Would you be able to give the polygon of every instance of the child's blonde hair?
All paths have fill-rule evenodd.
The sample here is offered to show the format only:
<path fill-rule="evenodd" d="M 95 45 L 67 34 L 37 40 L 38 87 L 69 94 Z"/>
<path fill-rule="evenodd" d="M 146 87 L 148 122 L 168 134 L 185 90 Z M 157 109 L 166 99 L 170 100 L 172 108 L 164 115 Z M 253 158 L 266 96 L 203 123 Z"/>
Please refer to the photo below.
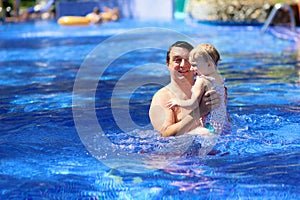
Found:
<path fill-rule="evenodd" d="M 189 56 L 189 60 L 191 61 L 196 59 L 197 57 L 202 56 L 203 56 L 206 61 L 210 61 L 208 60 L 211 59 L 217 67 L 218 63 L 218 62 L 220 59 L 220 55 L 216 48 L 213 45 L 209 44 L 199 44 L 190 52 Z"/>

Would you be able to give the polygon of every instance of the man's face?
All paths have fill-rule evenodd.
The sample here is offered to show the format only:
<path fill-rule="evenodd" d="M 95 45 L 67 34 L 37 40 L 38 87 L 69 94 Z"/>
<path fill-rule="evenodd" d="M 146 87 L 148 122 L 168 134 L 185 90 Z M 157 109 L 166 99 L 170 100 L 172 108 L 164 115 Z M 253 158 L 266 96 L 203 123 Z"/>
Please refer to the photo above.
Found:
<path fill-rule="evenodd" d="M 192 73 L 190 70 L 191 65 L 190 64 L 188 60 L 189 56 L 189 50 L 179 47 L 173 47 L 170 52 L 169 54 L 170 60 L 169 58 L 169 63 L 167 63 L 168 67 L 172 77 L 174 78 L 176 77 L 181 79 L 184 78 L 190 78 Z"/>

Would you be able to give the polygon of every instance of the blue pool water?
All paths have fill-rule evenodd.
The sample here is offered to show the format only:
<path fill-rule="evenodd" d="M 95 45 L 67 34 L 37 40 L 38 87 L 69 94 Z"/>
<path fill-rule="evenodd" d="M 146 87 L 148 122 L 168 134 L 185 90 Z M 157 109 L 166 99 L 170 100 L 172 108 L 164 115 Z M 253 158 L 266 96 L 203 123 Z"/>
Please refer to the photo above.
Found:
<path fill-rule="evenodd" d="M 99 26 L 79 27 L 62 27 L 53 22 L 41 22 L 18 24 L 2 24 L 0 40 L 0 85 L 1 91 L 0 114 L 0 199 L 218 199 L 299 199 L 300 191 L 299 181 L 300 165 L 300 126 L 299 121 L 300 105 L 300 55 L 297 41 L 280 39 L 269 33 L 261 35 L 259 26 L 222 26 L 190 23 L 181 21 L 169 22 L 143 22 L 123 20 Z M 194 154 L 182 156 L 178 159 L 170 159 L 167 153 L 185 145 L 186 138 L 176 139 L 161 139 L 149 124 L 148 110 L 152 95 L 169 80 L 168 73 L 164 65 L 166 47 L 180 37 L 192 38 L 196 43 L 208 42 L 214 44 L 221 53 L 220 71 L 225 79 L 229 94 L 228 110 L 232 121 L 232 132 L 219 138 L 214 149 L 220 152 L 215 155 L 199 156 Z M 177 145 L 163 155 L 151 158 L 151 153 L 173 143 Z M 148 165 L 137 166 L 143 153 L 148 155 Z M 111 149 L 107 148 L 107 138 L 112 144 Z M 95 121 L 98 127 L 94 129 Z"/>

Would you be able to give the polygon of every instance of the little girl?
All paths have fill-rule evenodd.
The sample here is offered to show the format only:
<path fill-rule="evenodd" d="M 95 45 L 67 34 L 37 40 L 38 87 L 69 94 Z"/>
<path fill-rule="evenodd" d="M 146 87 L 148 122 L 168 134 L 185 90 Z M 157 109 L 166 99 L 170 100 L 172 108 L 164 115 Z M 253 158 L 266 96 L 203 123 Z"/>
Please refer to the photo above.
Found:
<path fill-rule="evenodd" d="M 227 97 L 224 85 L 222 78 L 217 69 L 218 62 L 220 59 L 220 54 L 213 45 L 207 44 L 199 44 L 190 52 L 189 56 L 189 60 L 191 64 L 191 70 L 193 70 L 196 76 L 196 80 L 194 85 L 192 88 L 192 94 L 191 99 L 185 100 L 176 99 L 172 99 L 166 104 L 170 109 L 175 106 L 179 106 L 184 108 L 193 110 L 198 107 L 204 93 L 208 90 L 213 88 L 220 94 L 221 100 L 221 104 L 218 108 L 212 109 L 210 113 L 204 118 L 201 118 L 200 121 L 205 128 L 200 129 L 202 134 L 207 134 L 209 133 L 218 134 L 218 135 L 222 133 L 224 125 L 228 125 L 228 120 L 226 107 L 227 101 Z"/>

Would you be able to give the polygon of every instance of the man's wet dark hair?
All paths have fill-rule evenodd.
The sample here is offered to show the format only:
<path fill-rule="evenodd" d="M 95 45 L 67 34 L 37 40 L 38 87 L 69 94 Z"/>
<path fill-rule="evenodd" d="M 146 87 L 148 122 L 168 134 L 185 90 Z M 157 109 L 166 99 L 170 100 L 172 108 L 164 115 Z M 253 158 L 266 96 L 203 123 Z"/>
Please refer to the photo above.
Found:
<path fill-rule="evenodd" d="M 169 63 L 170 56 L 169 55 L 170 52 L 173 47 L 179 47 L 184 48 L 190 51 L 193 49 L 193 46 L 189 43 L 185 41 L 178 41 L 176 42 L 169 47 L 166 58 L 167 63 Z"/>

